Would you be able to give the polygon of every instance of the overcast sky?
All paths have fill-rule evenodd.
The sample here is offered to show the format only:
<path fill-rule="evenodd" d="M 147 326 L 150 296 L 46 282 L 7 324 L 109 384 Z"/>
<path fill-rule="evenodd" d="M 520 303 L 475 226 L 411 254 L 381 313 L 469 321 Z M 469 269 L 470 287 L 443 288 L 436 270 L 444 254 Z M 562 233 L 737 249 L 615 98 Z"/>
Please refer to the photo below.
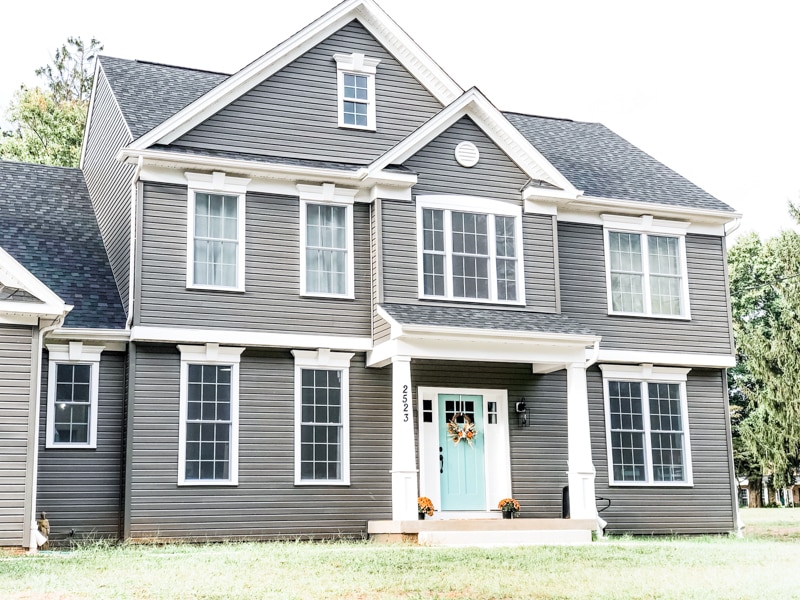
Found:
<path fill-rule="evenodd" d="M 790 225 L 786 204 L 800 195 L 800 3 L 793 0 L 750 2 L 731 0 L 494 0 L 490 1 L 378 0 L 380 5 L 464 88 L 478 86 L 499 109 L 602 123 L 744 214 L 740 232 L 754 230 L 769 236 Z M 96 37 L 105 44 L 104 54 L 233 73 L 336 5 L 335 0 L 189 2 L 140 0 L 134 3 L 41 0 L 35 3 L 15 2 L 3 5 L 0 41 L 0 104 L 5 108 L 20 83 L 36 84 L 35 69 L 49 62 L 56 47 L 69 36 Z"/>

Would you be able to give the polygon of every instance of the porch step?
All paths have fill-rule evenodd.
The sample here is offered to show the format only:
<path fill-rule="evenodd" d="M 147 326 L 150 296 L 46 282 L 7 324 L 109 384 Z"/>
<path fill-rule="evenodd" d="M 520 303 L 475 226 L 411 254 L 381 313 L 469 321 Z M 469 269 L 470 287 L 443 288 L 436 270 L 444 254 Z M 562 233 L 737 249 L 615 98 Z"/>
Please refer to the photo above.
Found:
<path fill-rule="evenodd" d="M 403 542 L 431 546 L 479 546 L 483 547 L 533 545 L 570 545 L 590 543 L 592 539 L 592 532 L 596 525 L 595 520 L 563 519 L 462 519 L 458 520 L 374 521 L 368 522 L 369 538 L 378 543 L 394 543 Z"/>

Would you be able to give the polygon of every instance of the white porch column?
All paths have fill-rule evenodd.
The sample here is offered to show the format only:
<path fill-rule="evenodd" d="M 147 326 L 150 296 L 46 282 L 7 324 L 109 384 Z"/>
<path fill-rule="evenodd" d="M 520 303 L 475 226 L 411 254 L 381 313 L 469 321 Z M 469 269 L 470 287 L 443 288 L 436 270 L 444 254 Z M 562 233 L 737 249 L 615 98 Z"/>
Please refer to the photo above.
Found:
<path fill-rule="evenodd" d="M 417 504 L 418 490 L 412 401 L 410 356 L 394 356 L 392 360 L 392 404 L 392 520 L 417 520 Z"/>
<path fill-rule="evenodd" d="M 568 472 L 570 516 L 575 519 L 597 519 L 595 495 L 595 470 L 592 462 L 590 428 L 585 363 L 569 363 L 567 367 L 568 440 Z"/>

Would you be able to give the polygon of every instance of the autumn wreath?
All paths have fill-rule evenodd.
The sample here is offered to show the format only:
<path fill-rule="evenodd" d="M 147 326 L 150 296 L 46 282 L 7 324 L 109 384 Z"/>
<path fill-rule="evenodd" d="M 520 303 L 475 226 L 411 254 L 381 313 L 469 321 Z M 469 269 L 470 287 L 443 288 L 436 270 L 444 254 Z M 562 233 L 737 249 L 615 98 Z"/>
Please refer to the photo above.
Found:
<path fill-rule="evenodd" d="M 457 445 L 464 439 L 471 447 L 474 440 L 478 434 L 477 428 L 473 421 L 465 413 L 455 413 L 448 423 L 447 428 L 448 433 L 452 441 Z M 463 423 L 457 422 L 458 417 L 463 417 Z"/>

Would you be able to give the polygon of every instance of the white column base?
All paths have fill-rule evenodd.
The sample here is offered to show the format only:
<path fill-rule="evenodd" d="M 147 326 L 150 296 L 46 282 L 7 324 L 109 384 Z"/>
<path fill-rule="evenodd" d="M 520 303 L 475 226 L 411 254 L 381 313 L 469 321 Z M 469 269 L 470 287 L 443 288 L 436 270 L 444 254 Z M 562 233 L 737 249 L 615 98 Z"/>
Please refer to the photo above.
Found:
<path fill-rule="evenodd" d="M 594 469 L 589 470 L 585 469 L 568 472 L 570 511 L 570 518 L 577 519 L 586 519 L 595 520 L 597 517 L 597 513 L 595 497 L 595 473 Z"/>
<path fill-rule="evenodd" d="M 392 471 L 392 520 L 414 520 L 418 519 L 417 496 L 417 470 L 413 471 Z"/>

